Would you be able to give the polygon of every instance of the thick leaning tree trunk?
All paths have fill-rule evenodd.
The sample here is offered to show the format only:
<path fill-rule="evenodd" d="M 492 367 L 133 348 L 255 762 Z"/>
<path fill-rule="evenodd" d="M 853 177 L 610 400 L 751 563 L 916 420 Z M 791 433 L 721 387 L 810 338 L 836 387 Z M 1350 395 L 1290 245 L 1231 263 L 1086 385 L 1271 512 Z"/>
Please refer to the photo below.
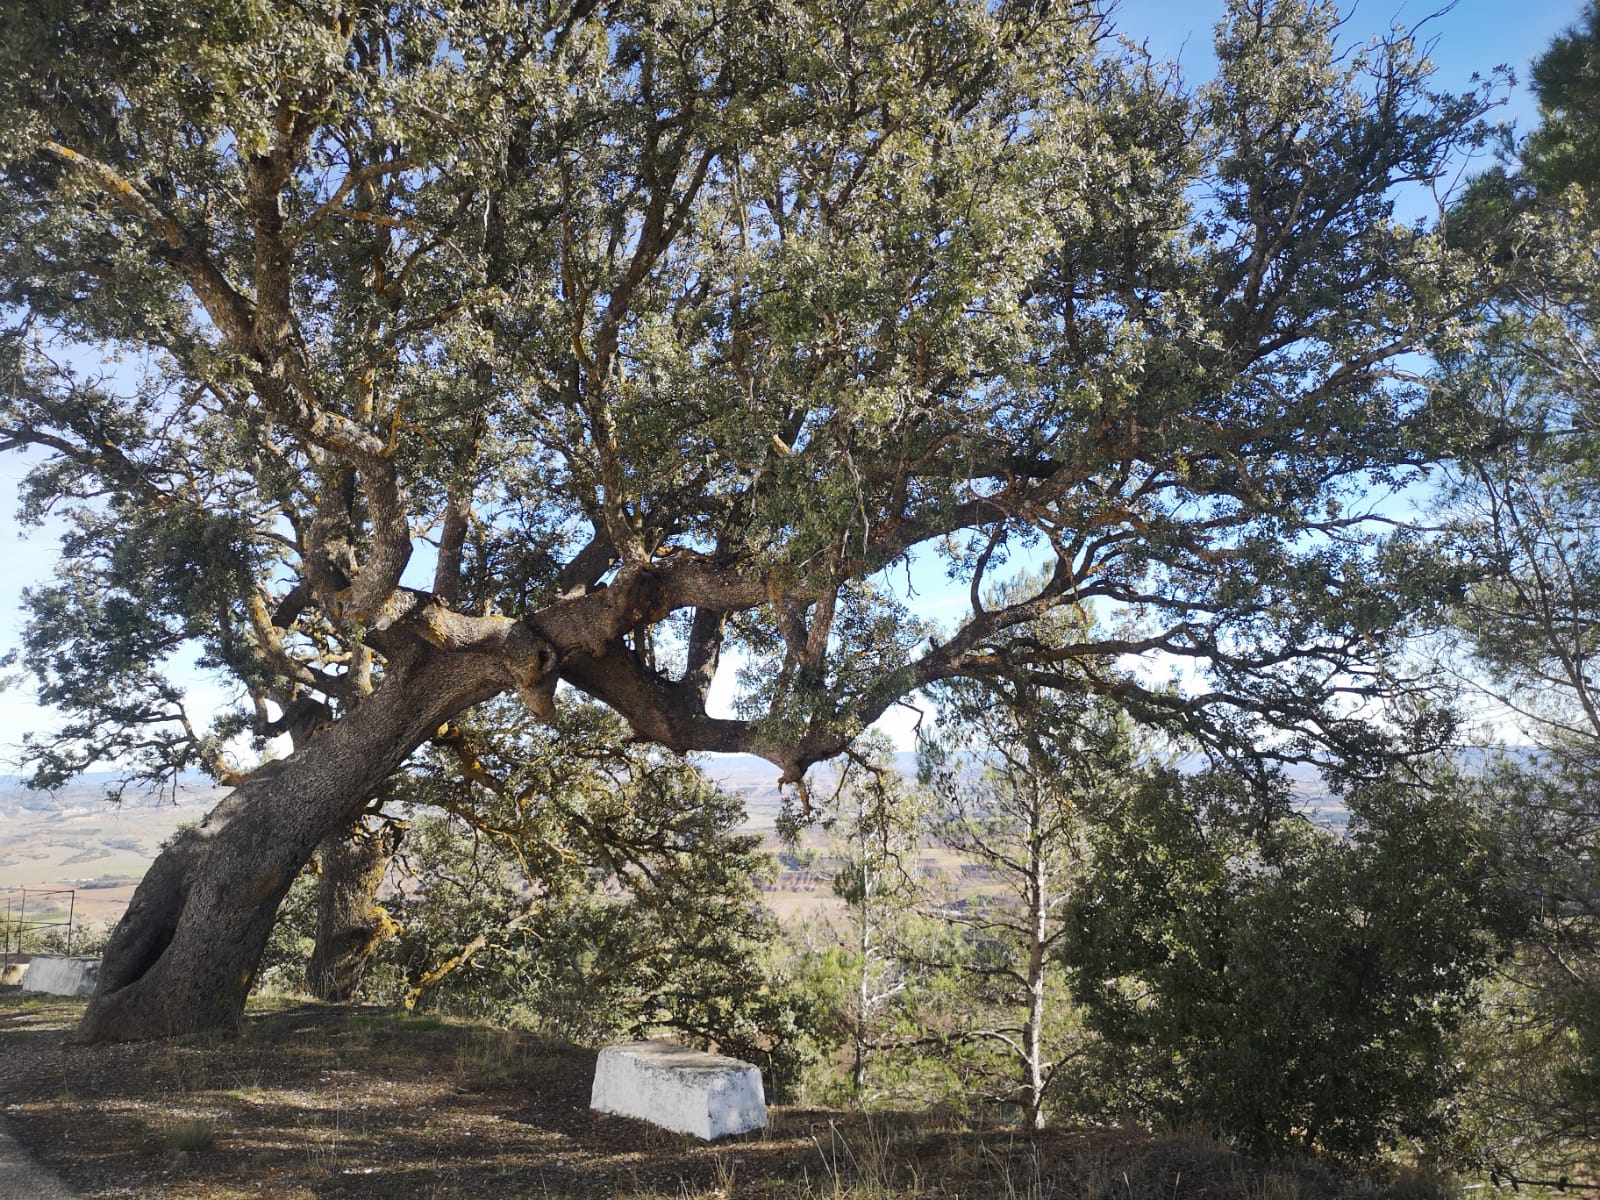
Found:
<path fill-rule="evenodd" d="M 462 710 L 513 689 L 536 716 L 550 720 L 558 678 L 565 678 L 622 712 L 640 735 L 670 748 L 761 753 L 798 780 L 807 765 L 839 751 L 853 731 L 777 748 L 747 723 L 706 716 L 703 690 L 647 672 L 620 640 L 627 631 L 662 621 L 674 609 L 712 605 L 719 611 L 749 608 L 766 596 L 765 584 L 745 582 L 733 570 L 689 558 L 664 571 L 630 565 L 617 571 L 607 587 L 567 597 L 523 619 L 455 613 L 430 594 L 401 589 L 375 600 L 353 588 L 350 609 L 371 619 L 366 641 L 384 655 L 385 671 L 377 691 L 282 762 L 269 764 L 219 803 L 198 827 L 184 832 L 156 859 L 112 935 L 78 1034 L 85 1040 L 135 1040 L 202 1031 L 236 1031 L 280 901 L 298 872 L 327 837 L 348 829 L 367 800 L 412 752 Z"/>
<path fill-rule="evenodd" d="M 372 829 L 362 814 L 351 825 L 326 837 L 318 848 L 320 869 L 315 945 L 306 970 L 307 989 L 320 1000 L 345 1004 L 356 999 L 364 972 L 374 951 L 394 932 L 395 926 L 376 898 L 398 843 L 398 829 L 387 821 Z"/>
<path fill-rule="evenodd" d="M 365 702 L 291 757 L 266 767 L 221 801 L 196 828 L 186 830 L 156 859 L 113 932 L 79 1032 L 86 1040 L 133 1040 L 210 1030 L 238 1030 L 246 999 L 281 900 L 299 870 L 329 835 L 347 828 L 367 797 L 451 716 L 506 689 L 508 681 L 492 657 L 468 652 L 433 652 L 417 658 L 384 682 Z"/>

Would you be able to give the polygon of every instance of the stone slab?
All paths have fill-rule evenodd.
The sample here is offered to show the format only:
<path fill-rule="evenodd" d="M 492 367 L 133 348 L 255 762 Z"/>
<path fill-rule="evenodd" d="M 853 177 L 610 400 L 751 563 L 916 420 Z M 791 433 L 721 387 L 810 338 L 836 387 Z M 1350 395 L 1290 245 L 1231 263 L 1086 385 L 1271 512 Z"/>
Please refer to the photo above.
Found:
<path fill-rule="evenodd" d="M 100 961 L 98 957 L 41 956 L 35 955 L 29 963 L 21 985 L 23 991 L 75 997 L 87 997 L 93 992 L 98 976 Z"/>
<path fill-rule="evenodd" d="M 660 1127 L 708 1140 L 765 1127 L 767 1118 L 762 1080 L 758 1067 L 733 1058 L 701 1052 L 660 1040 L 627 1042 L 603 1048 L 599 1054 L 590 1107 L 603 1112 L 644 1120 Z"/>

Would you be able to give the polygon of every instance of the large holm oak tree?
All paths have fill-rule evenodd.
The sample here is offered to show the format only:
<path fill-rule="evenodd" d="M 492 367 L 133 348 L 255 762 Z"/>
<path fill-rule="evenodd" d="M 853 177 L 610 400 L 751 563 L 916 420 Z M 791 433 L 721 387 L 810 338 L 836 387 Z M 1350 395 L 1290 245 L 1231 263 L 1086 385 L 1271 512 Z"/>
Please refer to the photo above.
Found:
<path fill-rule="evenodd" d="M 71 521 L 57 582 L 36 590 L 23 654 L 68 724 L 32 747 L 41 782 L 108 760 L 153 771 L 206 763 L 236 789 L 160 855 L 113 935 L 82 1032 L 117 1039 L 236 1025 L 277 903 L 306 859 L 456 713 L 513 689 L 541 715 L 562 683 L 605 703 L 663 748 L 761 754 L 794 781 L 923 684 L 1003 672 L 1090 689 L 1149 721 L 1177 721 L 1214 743 L 1275 727 L 1281 749 L 1354 737 L 1361 703 L 1395 682 L 1380 660 L 1408 606 L 1382 582 L 1405 548 L 1370 529 L 1359 497 L 1428 455 L 1426 409 L 1404 384 L 1404 356 L 1458 310 L 1473 271 L 1431 231 L 1393 219 L 1392 188 L 1431 177 L 1473 129 L 1481 98 L 1435 96 L 1409 38 L 1335 50 L 1332 5 L 1237 0 L 1217 34 L 1218 77 L 1192 92 L 1115 36 L 1098 4 L 1075 0 L 454 0 L 332 3 L 20 0 L 0 45 L 1 446 L 33 448 L 25 510 Z M 241 712 L 208 725 L 190 712 L 169 668 L 193 649 L 240 685 Z M 903 581 L 940 564 L 970 588 L 971 610 L 935 635 L 905 611 Z M 222 761 L 221 740 L 248 728 L 258 736 L 297 729 L 294 753 L 245 776 Z M 1028 624 L 1067 605 L 1105 617 L 1065 644 L 1029 638 Z M 1006 562 L 1046 567 L 1037 590 L 985 605 Z M 724 657 L 742 684 L 733 716 L 707 711 L 707 692 Z M 1178 688 L 1127 668 L 1136 657 L 1193 664 Z"/>

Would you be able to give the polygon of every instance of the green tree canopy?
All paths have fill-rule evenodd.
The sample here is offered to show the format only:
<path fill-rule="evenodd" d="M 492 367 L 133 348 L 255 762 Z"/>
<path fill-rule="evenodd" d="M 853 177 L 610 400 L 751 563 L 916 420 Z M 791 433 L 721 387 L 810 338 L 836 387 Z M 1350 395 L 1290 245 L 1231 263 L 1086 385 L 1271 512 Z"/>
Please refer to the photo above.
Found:
<path fill-rule="evenodd" d="M 1595 367 L 1600 346 L 1600 225 L 1593 202 L 1600 179 L 1600 8 L 1590 4 L 1580 23 L 1557 38 L 1532 69 L 1542 120 L 1520 148 L 1520 163 L 1474 190 L 1474 198 L 1512 195 L 1516 202 L 1495 207 L 1493 220 L 1464 226 L 1495 240 L 1504 268 L 1471 340 L 1444 359 L 1442 382 L 1475 434 L 1440 505 L 1449 519 L 1447 547 L 1475 582 L 1456 615 L 1472 660 L 1458 664 L 1517 726 L 1516 740 L 1529 743 L 1482 773 L 1481 801 L 1493 824 L 1501 869 L 1518 889 L 1537 900 L 1537 918 L 1503 975 L 1491 1018 L 1480 1032 L 1479 1078 L 1472 1119 L 1481 1140 L 1474 1153 L 1503 1179 L 1559 1177 L 1591 1159 L 1600 1117 L 1600 953 L 1600 810 L 1593 787 L 1600 761 L 1600 474 L 1600 375 Z"/>
<path fill-rule="evenodd" d="M 671 748 L 757 752 L 797 780 L 911 690 L 940 680 L 1029 667 L 1211 740 L 1247 740 L 1255 723 L 1346 746 L 1364 736 L 1350 702 L 1390 686 L 1377 660 L 1410 606 L 1383 578 L 1406 554 L 1365 524 L 1366 490 L 1423 458 L 1419 406 L 1396 362 L 1459 308 L 1472 268 L 1429 231 L 1393 220 L 1392 186 L 1432 177 L 1472 130 L 1481 98 L 1437 95 L 1409 38 L 1337 50 L 1335 7 L 1296 0 L 1235 0 L 1217 33 L 1218 77 L 1194 91 L 1117 40 L 1096 4 L 790 0 L 304 6 L 233 0 L 202 9 L 149 0 L 90 6 L 35 0 L 15 7 L 0 58 L 1 445 L 43 449 L 28 503 L 72 518 L 60 582 L 37 593 L 26 658 L 72 722 L 37 754 L 43 781 L 115 755 L 158 771 L 216 755 L 159 664 L 188 643 L 244 686 L 258 733 L 310 710 L 321 730 L 287 761 L 251 778 L 157 868 L 112 945 L 87 1030 L 109 1036 L 232 1022 L 273 904 L 313 846 L 447 718 L 509 689 L 543 715 L 559 680 L 616 709 L 641 737 Z M 914 557 L 971 584 L 972 609 L 947 638 L 926 640 L 887 582 Z M 1053 609 L 1094 602 L 1128 616 L 1114 632 L 1043 650 L 1016 634 Z M 1048 564 L 1042 587 L 993 609 L 980 603 L 986 573 L 1024 552 Z M 1122 664 L 1141 654 L 1193 663 L 1202 682 L 1182 691 L 1144 684 Z M 736 717 L 706 711 L 709 682 L 729 650 L 748 664 Z"/>
<path fill-rule="evenodd" d="M 1094 816 L 1092 868 L 1072 899 L 1064 958 L 1093 1028 L 1104 1037 L 1105 1073 L 1123 1084 L 1117 1107 L 1140 1115 L 1203 1121 L 1262 1153 L 1298 1148 L 1362 1156 L 1406 1141 L 1438 1151 L 1451 1124 L 1445 1104 L 1462 1085 L 1456 1038 L 1477 982 L 1490 972 L 1497 934 L 1507 932 L 1506 899 L 1493 884 L 1463 787 L 1441 775 L 1422 787 L 1411 781 L 1371 783 L 1347 795 L 1353 827 L 1343 839 L 1289 812 L 1282 778 L 1265 794 L 1226 773 L 1153 772 Z"/>
<path fill-rule="evenodd" d="M 1540 123 L 1523 144 L 1521 155 L 1523 172 L 1542 192 L 1553 193 L 1574 182 L 1590 188 L 1600 175 L 1600 52 L 1600 6 L 1591 1 L 1585 5 L 1582 20 L 1559 36 L 1532 66 L 1531 83 L 1540 106 Z"/>

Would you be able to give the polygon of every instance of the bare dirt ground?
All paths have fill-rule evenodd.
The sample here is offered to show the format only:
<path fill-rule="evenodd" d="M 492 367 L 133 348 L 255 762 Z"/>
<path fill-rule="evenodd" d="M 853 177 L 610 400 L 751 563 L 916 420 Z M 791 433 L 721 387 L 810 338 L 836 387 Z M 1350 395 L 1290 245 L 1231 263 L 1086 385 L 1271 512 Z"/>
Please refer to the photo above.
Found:
<path fill-rule="evenodd" d="M 22 996 L 0 993 L 0 1110 L 28 1149 L 86 1197 L 194 1200 L 349 1198 L 614 1197 L 875 1200 L 890 1197 L 1073 1197 L 1127 1200 L 1321 1200 L 1338 1196 L 1434 1195 L 1412 1178 L 1403 1190 L 1345 1179 L 1312 1164 L 1255 1164 L 1204 1138 L 1164 1138 L 1113 1130 L 1053 1130 L 1036 1137 L 968 1128 L 924 1114 L 853 1114 L 805 1108 L 775 1108 L 768 1131 L 712 1145 L 588 1110 L 595 1051 L 511 1030 L 396 1016 L 382 1010 L 311 1005 L 253 1011 L 237 1040 L 193 1039 L 91 1047 L 70 1040 L 82 1003 Z"/>

